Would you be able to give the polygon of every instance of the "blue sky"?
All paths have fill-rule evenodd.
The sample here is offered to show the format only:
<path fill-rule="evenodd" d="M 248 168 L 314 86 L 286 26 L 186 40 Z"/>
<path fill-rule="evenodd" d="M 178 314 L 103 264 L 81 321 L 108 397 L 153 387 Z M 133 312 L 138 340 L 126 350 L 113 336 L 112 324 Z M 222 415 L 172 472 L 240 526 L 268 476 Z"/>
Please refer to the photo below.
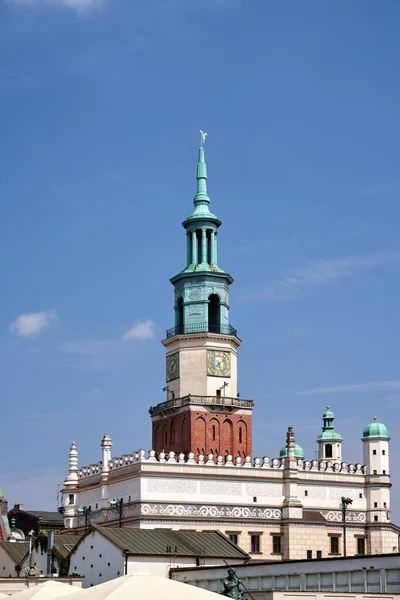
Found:
<path fill-rule="evenodd" d="M 70 442 L 76 440 L 82 465 L 100 460 L 100 441 L 105 430 L 111 434 L 116 456 L 152 445 L 148 407 L 164 399 L 164 350 L 160 343 L 165 329 L 173 325 L 173 290 L 168 280 L 185 266 L 185 234 L 180 224 L 191 209 L 199 128 L 209 131 L 206 150 L 212 210 L 221 218 L 219 264 L 236 278 L 231 290 L 231 320 L 243 341 L 240 356 L 240 392 L 243 398 L 255 397 L 254 455 L 277 456 L 289 424 L 309 458 L 313 458 L 323 410 L 328 403 L 337 415 L 336 426 L 344 438 L 344 461 L 362 462 L 361 430 L 376 414 L 392 433 L 393 514 L 400 520 L 400 478 L 393 467 L 400 459 L 399 425 L 400 387 L 399 359 L 400 245 L 398 233 L 400 188 L 398 162 L 400 85 L 398 72 L 400 7 L 396 0 L 336 2 L 286 0 L 0 0 L 0 106 L 3 124 L 0 145 L 1 250 L 0 379 L 3 459 L 0 482 L 7 499 L 38 509 L 55 508 L 57 488 L 65 476 Z"/>

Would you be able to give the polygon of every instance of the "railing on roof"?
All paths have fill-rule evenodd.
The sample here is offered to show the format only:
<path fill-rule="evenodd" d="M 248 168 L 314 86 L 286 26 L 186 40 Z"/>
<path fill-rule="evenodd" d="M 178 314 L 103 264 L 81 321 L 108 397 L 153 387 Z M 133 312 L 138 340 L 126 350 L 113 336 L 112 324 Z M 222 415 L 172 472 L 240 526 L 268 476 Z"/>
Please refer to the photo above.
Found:
<path fill-rule="evenodd" d="M 188 395 L 180 398 L 174 398 L 150 408 L 150 415 L 154 416 L 168 410 L 190 404 L 197 405 L 219 406 L 239 408 L 254 408 L 254 402 L 252 399 L 248 400 L 235 397 L 213 396 L 206 396 L 192 395 Z"/>
<path fill-rule="evenodd" d="M 190 323 L 176 326 L 167 330 L 166 333 L 166 337 L 167 339 L 177 335 L 184 335 L 194 333 L 198 333 L 207 332 L 226 335 L 232 335 L 237 336 L 237 330 L 229 324 L 222 324 L 214 326 L 210 326 L 205 321 L 200 323 Z"/>

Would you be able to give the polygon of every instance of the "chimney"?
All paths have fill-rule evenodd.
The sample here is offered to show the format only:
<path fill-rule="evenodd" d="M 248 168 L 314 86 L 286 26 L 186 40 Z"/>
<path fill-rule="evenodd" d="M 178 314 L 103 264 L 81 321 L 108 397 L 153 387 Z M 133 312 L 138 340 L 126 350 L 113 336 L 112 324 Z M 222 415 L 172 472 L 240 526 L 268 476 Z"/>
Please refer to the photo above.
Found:
<path fill-rule="evenodd" d="M 14 506 L 14 510 L 23 511 L 24 509 L 24 505 L 22 504 L 15 504 Z"/>

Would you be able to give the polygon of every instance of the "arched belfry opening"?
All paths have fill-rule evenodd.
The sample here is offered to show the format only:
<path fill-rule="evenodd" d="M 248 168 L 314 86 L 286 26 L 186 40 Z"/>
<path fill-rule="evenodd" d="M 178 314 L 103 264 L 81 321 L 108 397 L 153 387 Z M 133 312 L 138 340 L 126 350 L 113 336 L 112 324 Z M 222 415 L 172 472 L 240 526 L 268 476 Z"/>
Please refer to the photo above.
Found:
<path fill-rule="evenodd" d="M 177 320 L 176 325 L 177 329 L 177 333 L 184 333 L 184 310 L 183 299 L 181 296 L 178 300 L 177 305 Z"/>
<path fill-rule="evenodd" d="M 333 456 L 333 451 L 332 444 L 326 444 L 325 447 L 325 458 L 332 458 Z"/>
<path fill-rule="evenodd" d="M 212 294 L 209 296 L 208 313 L 208 328 L 209 332 L 220 333 L 220 297 L 216 294 Z"/>

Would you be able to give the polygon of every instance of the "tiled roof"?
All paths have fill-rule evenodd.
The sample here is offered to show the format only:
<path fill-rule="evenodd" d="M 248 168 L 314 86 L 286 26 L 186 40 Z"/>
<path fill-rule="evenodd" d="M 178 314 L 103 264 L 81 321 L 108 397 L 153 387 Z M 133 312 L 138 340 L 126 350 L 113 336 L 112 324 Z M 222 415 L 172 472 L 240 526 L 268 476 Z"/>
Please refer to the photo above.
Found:
<path fill-rule="evenodd" d="M 16 542 L 0 541 L 0 548 L 4 549 L 11 558 L 16 564 L 22 564 L 29 552 L 29 542 Z"/>
<path fill-rule="evenodd" d="M 88 536 L 94 529 L 123 551 L 127 550 L 129 554 L 135 555 L 162 556 L 166 555 L 217 558 L 242 559 L 250 559 L 249 555 L 233 543 L 219 531 L 208 531 L 200 532 L 185 530 L 175 531 L 156 529 L 139 529 L 126 527 L 116 528 L 93 526 L 87 531 Z"/>

